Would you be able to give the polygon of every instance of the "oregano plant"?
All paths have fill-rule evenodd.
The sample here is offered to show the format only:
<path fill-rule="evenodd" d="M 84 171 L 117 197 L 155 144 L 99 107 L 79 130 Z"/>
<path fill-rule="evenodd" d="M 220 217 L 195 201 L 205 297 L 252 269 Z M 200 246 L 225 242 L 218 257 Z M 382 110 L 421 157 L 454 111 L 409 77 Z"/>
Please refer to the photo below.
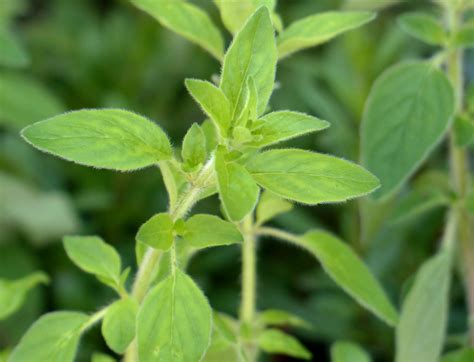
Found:
<path fill-rule="evenodd" d="M 401 81 L 398 75 L 407 72 L 414 84 L 404 94 L 392 99 L 394 103 L 413 97 L 422 104 L 414 110 L 408 105 L 404 111 L 409 117 L 412 111 L 425 122 L 431 122 L 430 134 L 420 139 L 413 151 L 408 147 L 401 150 L 417 157 L 414 161 L 402 158 L 388 180 L 376 165 L 378 161 L 364 156 L 363 161 L 382 181 L 364 168 L 350 161 L 305 149 L 277 148 L 281 142 L 328 128 L 330 123 L 305 113 L 271 109 L 270 99 L 275 87 L 278 61 L 300 50 L 321 44 L 342 33 L 367 23 L 374 18 L 374 13 L 359 11 L 328 12 L 309 16 L 284 27 L 273 0 L 215 1 L 225 26 L 234 36 L 226 50 L 222 34 L 206 12 L 188 1 L 134 0 L 133 4 L 156 18 L 161 24 L 200 46 L 223 64 L 218 81 L 187 79 L 184 84 L 189 94 L 202 109 L 206 121 L 192 124 L 179 147 L 173 147 L 165 131 L 156 123 L 136 113 L 120 109 L 84 109 L 61 114 L 23 128 L 21 135 L 31 146 L 65 160 L 100 169 L 129 172 L 152 166 L 161 172 L 168 196 L 168 209 L 159 211 L 137 228 L 135 243 L 137 267 L 124 265 L 118 252 L 98 235 L 67 235 L 63 240 L 66 254 L 78 268 L 94 277 L 115 292 L 116 299 L 91 314 L 73 311 L 54 311 L 43 316 L 31 326 L 10 355 L 9 361 L 72 361 L 80 347 L 80 338 L 98 323 L 107 347 L 127 361 L 256 361 L 261 353 L 282 354 L 301 359 L 318 358 L 281 327 L 312 328 L 304 319 L 279 309 L 257 310 L 257 247 L 259 237 L 269 236 L 286 241 L 305 250 L 318 260 L 330 278 L 357 302 L 390 326 L 398 325 L 398 313 L 373 274 L 347 243 L 321 228 L 298 235 L 266 225 L 270 220 L 292 208 L 294 203 L 313 205 L 342 202 L 373 193 L 379 198 L 394 191 L 445 132 L 454 109 L 454 93 L 442 72 L 418 63 L 399 67 L 377 85 L 385 95 Z M 202 248 L 239 244 L 242 250 L 242 297 L 238 319 L 213 309 L 199 286 L 186 271 L 190 257 Z M 1 298 L 9 298 L 20 304 L 26 289 L 48 279 L 42 274 L 35 274 L 27 279 L 2 287 Z M 356 344 L 340 341 L 333 346 L 331 353 L 335 361 L 351 358 L 368 359 L 367 354 Z M 200 200 L 218 194 L 221 208 L 213 214 L 192 213 L 193 208 Z M 384 113 L 373 95 L 364 123 L 366 132 L 376 132 L 370 127 L 371 121 Z M 447 270 L 448 257 L 443 254 L 429 269 Z M 432 117 L 430 106 L 437 107 L 436 117 Z M 448 288 L 444 272 L 443 291 Z M 97 360 L 107 360 L 107 356 L 97 355 Z M 418 279 L 411 294 L 417 291 Z"/>

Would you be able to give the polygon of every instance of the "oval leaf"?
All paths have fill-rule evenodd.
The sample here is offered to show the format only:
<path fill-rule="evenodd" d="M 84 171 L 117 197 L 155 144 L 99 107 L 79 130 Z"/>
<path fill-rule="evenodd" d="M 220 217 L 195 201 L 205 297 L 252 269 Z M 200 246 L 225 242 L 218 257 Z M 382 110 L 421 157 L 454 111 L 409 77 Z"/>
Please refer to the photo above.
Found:
<path fill-rule="evenodd" d="M 22 136 L 31 144 L 41 150 L 80 164 L 100 168 L 128 171 L 146 167 L 171 157 L 171 146 L 165 133 L 155 124 L 143 117 L 131 112 L 115 109 L 103 109 L 101 110 L 83 110 L 66 113 L 32 125 L 23 129 Z"/>
<path fill-rule="evenodd" d="M 173 235 L 173 230 L 174 224 L 172 219 L 170 215 L 166 213 L 159 213 L 151 218 L 141 226 L 136 236 L 137 241 L 148 245 L 156 249 L 164 250 L 168 250 L 171 246 L 174 240 Z"/>
<path fill-rule="evenodd" d="M 446 35 L 442 25 L 438 19 L 430 15 L 422 13 L 403 14 L 398 20 L 400 25 L 407 33 L 420 40 L 433 45 L 442 45 L 446 39 Z"/>
<path fill-rule="evenodd" d="M 299 358 L 307 360 L 311 359 L 311 352 L 306 349 L 296 338 L 281 331 L 276 329 L 269 329 L 262 332 L 258 339 L 258 344 L 262 350 L 268 353 L 273 354 L 282 354 L 297 358 Z"/>
<path fill-rule="evenodd" d="M 138 310 L 138 304 L 134 299 L 126 298 L 118 301 L 108 308 L 102 323 L 102 334 L 106 342 L 110 349 L 119 354 L 123 354 L 129 345 L 135 337 L 136 323 L 136 318 Z"/>
<path fill-rule="evenodd" d="M 361 148 L 363 165 L 380 178 L 382 186 L 373 196 L 379 199 L 386 198 L 395 192 L 403 183 L 416 170 L 442 138 L 448 129 L 454 110 L 454 98 L 453 89 L 445 75 L 438 69 L 427 63 L 407 63 L 394 66 L 383 74 L 376 82 L 367 101 L 361 128 Z"/>
<path fill-rule="evenodd" d="M 201 360 L 210 343 L 212 314 L 211 309 L 204 295 L 191 278 L 178 269 L 171 275 L 152 289 L 146 297 L 139 311 L 137 323 L 137 336 L 139 359 L 145 361 L 182 362 Z"/>
<path fill-rule="evenodd" d="M 343 201 L 368 194 L 377 188 L 379 184 L 378 180 L 371 174 L 358 165 L 335 157 L 296 149 L 282 149 L 280 150 L 271 150 L 260 154 L 254 157 L 247 163 L 246 167 L 258 184 L 282 197 L 308 204 L 313 204 Z"/>
<path fill-rule="evenodd" d="M 371 359 L 367 352 L 362 349 L 361 347 L 356 344 L 350 342 L 342 341 L 338 341 L 331 346 L 331 362 L 370 362 Z"/>

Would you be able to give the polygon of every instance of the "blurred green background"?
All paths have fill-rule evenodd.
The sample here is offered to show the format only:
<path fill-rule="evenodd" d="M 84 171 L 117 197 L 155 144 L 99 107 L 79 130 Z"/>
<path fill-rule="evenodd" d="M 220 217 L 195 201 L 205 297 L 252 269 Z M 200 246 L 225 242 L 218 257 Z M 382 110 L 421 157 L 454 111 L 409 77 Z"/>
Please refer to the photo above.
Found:
<path fill-rule="evenodd" d="M 78 166 L 38 152 L 21 140 L 18 131 L 24 126 L 64 111 L 84 108 L 117 107 L 134 111 L 155 120 L 170 136 L 175 146 L 179 145 L 187 127 L 205 118 L 184 88 L 184 78 L 208 79 L 219 72 L 220 65 L 202 50 L 164 28 L 124 0 L 0 0 L 0 25 L 12 29 L 27 53 L 23 68 L 0 65 L 0 278 L 19 278 L 34 270 L 43 270 L 51 276 L 51 284 L 31 291 L 23 308 L 0 325 L 0 350 L 14 345 L 27 328 L 41 313 L 59 309 L 93 311 L 114 298 L 111 292 L 92 277 L 81 272 L 68 260 L 60 242 L 63 234 L 98 234 L 120 251 L 125 264 L 135 268 L 134 237 L 139 226 L 153 214 L 166 209 L 167 199 L 158 169 L 154 168 L 134 173 L 117 173 Z M 327 120 L 332 124 L 330 130 L 287 143 L 299 147 L 331 153 L 354 161 L 358 160 L 358 128 L 367 95 L 374 80 L 387 67 L 401 60 L 432 55 L 433 50 L 403 33 L 396 24 L 397 15 L 408 10 L 421 9 L 436 10 L 429 1 L 407 1 L 384 7 L 384 1 L 280 0 L 277 9 L 286 24 L 313 13 L 343 8 L 380 9 L 379 17 L 368 25 L 339 37 L 330 43 L 285 59 L 279 65 L 277 76 L 279 88 L 271 99 L 271 108 L 299 110 Z M 393 356 L 393 331 L 360 307 L 327 278 L 313 258 L 301 251 L 273 240 L 265 239 L 259 244 L 258 308 L 280 308 L 296 313 L 313 324 L 313 331 L 294 331 L 319 361 L 328 361 L 328 348 L 336 339 L 347 339 L 360 343 L 379 361 L 390 361 Z M 336 233 L 353 245 L 381 281 L 393 301 L 399 306 L 410 278 L 424 259 L 436 250 L 443 223 L 442 212 L 434 211 L 410 223 L 393 225 L 390 221 L 392 205 L 381 206 L 368 219 L 371 225 L 360 227 L 357 201 L 334 206 L 299 207 L 277 219 L 274 224 L 291 231 L 302 232 L 315 227 L 323 227 Z M 235 246 L 202 251 L 192 259 L 189 271 L 203 289 L 215 309 L 236 315 L 240 298 L 240 250 Z M 459 334 L 466 329 L 462 286 L 458 277 L 453 286 L 448 343 L 456 346 Z M 108 351 L 96 327 L 82 342 L 79 360 L 89 361 L 92 351 Z M 445 169 L 446 150 L 442 147 L 428 161 L 425 168 Z M 221 24 L 216 8 L 211 0 L 194 1 L 210 13 L 217 24 Z M 196 209 L 216 212 L 218 204 L 214 197 L 199 204 Z M 473 54 L 467 55 L 468 80 L 474 77 Z M 283 357 L 271 357 L 271 361 L 289 361 Z"/>

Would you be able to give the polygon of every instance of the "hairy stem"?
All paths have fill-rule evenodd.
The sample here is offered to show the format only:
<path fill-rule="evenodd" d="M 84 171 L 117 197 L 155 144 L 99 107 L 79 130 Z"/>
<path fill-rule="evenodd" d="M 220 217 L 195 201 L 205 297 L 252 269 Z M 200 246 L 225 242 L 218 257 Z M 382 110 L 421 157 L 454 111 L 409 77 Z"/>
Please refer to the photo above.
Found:
<path fill-rule="evenodd" d="M 81 327 L 81 333 L 82 333 L 93 326 L 94 325 L 104 318 L 105 315 L 109 307 L 108 305 L 90 316 L 89 320 Z"/>
<path fill-rule="evenodd" d="M 474 318 L 474 243 L 472 239 L 473 234 L 473 222 L 465 206 L 461 205 L 459 209 L 459 216 L 457 224 L 457 234 L 460 245 L 466 291 L 467 302 L 468 308 L 469 338 L 471 346 L 474 346 L 474 325 L 472 322 Z M 456 147 L 454 136 L 454 132 L 451 132 L 450 143 L 450 150 L 451 176 L 453 184 L 457 193 L 461 199 L 466 199 L 471 185 L 469 165 L 469 156 L 466 149 Z M 456 113 L 462 112 L 463 102 L 463 51 L 460 49 L 448 49 L 449 53 L 447 61 L 447 73 L 455 89 L 456 103 Z M 451 33 L 457 32 L 459 25 L 462 18 L 462 13 L 453 6 L 446 10 L 446 17 L 448 26 Z"/>
<path fill-rule="evenodd" d="M 298 236 L 285 231 L 280 230 L 275 228 L 267 227 L 262 227 L 257 230 L 257 234 L 259 235 L 266 236 L 270 236 L 281 240 L 290 242 L 297 243 L 299 238 Z"/>

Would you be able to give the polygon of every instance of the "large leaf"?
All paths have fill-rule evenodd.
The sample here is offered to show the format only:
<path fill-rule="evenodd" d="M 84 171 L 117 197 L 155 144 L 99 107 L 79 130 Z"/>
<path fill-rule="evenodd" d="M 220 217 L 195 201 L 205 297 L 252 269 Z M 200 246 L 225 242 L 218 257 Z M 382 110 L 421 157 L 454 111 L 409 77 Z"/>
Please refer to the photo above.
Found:
<path fill-rule="evenodd" d="M 442 252 L 423 264 L 417 274 L 414 282 L 403 304 L 400 319 L 396 332 L 396 362 L 417 361 L 436 362 L 439 358 L 443 347 L 446 330 L 449 302 L 449 291 L 451 275 L 451 255 L 447 252 Z"/>
<path fill-rule="evenodd" d="M 109 307 L 105 315 L 102 325 L 102 333 L 107 344 L 113 351 L 119 354 L 125 353 L 124 352 L 135 337 L 136 325 L 136 320 L 138 309 L 138 303 L 133 299 L 128 298 L 119 300 Z"/>
<path fill-rule="evenodd" d="M 9 316 L 18 310 L 21 306 L 28 292 L 37 285 L 43 283 L 47 283 L 49 279 L 43 272 L 36 272 L 20 279 L 14 280 L 10 280 L 0 279 L 0 320 L 7 318 Z"/>
<path fill-rule="evenodd" d="M 296 338 L 281 331 L 277 329 L 269 329 L 262 332 L 258 339 L 258 344 L 261 349 L 266 352 L 272 354 L 282 354 L 297 358 L 308 360 L 311 359 L 311 352 L 306 349 Z"/>
<path fill-rule="evenodd" d="M 408 33 L 414 37 L 429 44 L 436 45 L 440 45 L 444 43 L 446 39 L 446 34 L 440 21 L 436 18 L 430 15 L 422 13 L 403 14 L 398 20 L 401 27 Z"/>
<path fill-rule="evenodd" d="M 258 184 L 282 197 L 308 204 L 313 204 L 343 201 L 368 194 L 377 188 L 379 183 L 375 177 L 363 168 L 355 164 L 335 157 L 297 149 L 282 149 L 267 151 L 251 158 L 246 167 Z"/>
<path fill-rule="evenodd" d="M 41 150 L 83 165 L 123 171 L 135 170 L 155 164 L 161 160 L 171 158 L 171 147 L 167 137 L 160 127 L 143 117 L 131 112 L 115 109 L 103 109 L 99 110 L 83 110 L 66 113 L 32 125 L 23 129 L 22 136 L 34 146 Z"/>
<path fill-rule="evenodd" d="M 182 362 L 193 361 L 199 361 L 203 356 L 209 346 L 211 334 L 211 322 L 212 316 L 211 309 L 205 297 L 189 276 L 178 269 L 174 273 L 151 290 L 146 297 L 138 314 L 137 327 L 137 336 L 139 359 L 145 361 Z"/>
<path fill-rule="evenodd" d="M 208 15 L 203 10 L 196 6 L 183 0 L 133 0 L 132 2 L 138 7 L 148 13 L 160 22 L 164 26 L 202 47 L 218 59 L 222 59 L 224 50 L 224 42 L 219 30 L 214 24 Z"/>
<path fill-rule="evenodd" d="M 278 38 L 278 52 L 279 58 L 283 58 L 297 51 L 321 44 L 342 33 L 360 26 L 374 19 L 375 14 L 370 12 L 327 12 L 310 16 L 297 21 L 293 23 L 280 34 Z"/>
<path fill-rule="evenodd" d="M 252 77 L 256 87 L 258 96 L 258 104 L 257 109 L 259 114 L 263 113 L 267 105 L 274 86 L 276 63 L 277 59 L 274 33 L 269 13 L 267 7 L 262 7 L 256 11 L 237 35 L 226 54 L 224 61 L 220 86 L 234 107 L 233 116 L 238 116 L 244 107 L 245 95 L 248 78 Z"/>
<path fill-rule="evenodd" d="M 449 126 L 454 110 L 454 96 L 452 87 L 443 72 L 428 63 L 415 62 L 396 65 L 385 72 L 376 82 L 368 99 L 361 128 L 361 148 L 363 164 L 381 180 L 382 186 L 374 196 L 379 199 L 387 197 L 395 192 L 409 176 L 413 174 L 445 134 Z"/>
<path fill-rule="evenodd" d="M 342 341 L 338 341 L 331 346 L 331 362 L 370 362 L 371 360 L 370 356 L 358 345 L 350 342 Z"/>
<path fill-rule="evenodd" d="M 264 147 L 309 133 L 322 130 L 328 128 L 330 123 L 302 113 L 287 111 L 279 111 L 277 112 L 270 113 L 257 120 L 252 128 L 252 133 L 257 139 L 249 144 L 252 146 Z"/>
<path fill-rule="evenodd" d="M 387 297 L 379 283 L 365 265 L 351 249 L 348 245 L 326 232 L 322 231 L 312 231 L 293 241 L 298 245 L 306 249 L 316 257 L 321 263 L 324 269 L 334 281 L 363 306 L 372 312 L 388 324 L 392 326 L 396 324 L 398 316 L 396 311 Z"/>
<path fill-rule="evenodd" d="M 56 362 L 72 362 L 76 353 L 77 348 L 81 334 L 81 328 L 88 319 L 86 314 L 75 312 L 54 312 L 42 316 L 39 320 L 34 323 L 22 338 L 10 357 L 9 362 L 41 361 Z"/>

